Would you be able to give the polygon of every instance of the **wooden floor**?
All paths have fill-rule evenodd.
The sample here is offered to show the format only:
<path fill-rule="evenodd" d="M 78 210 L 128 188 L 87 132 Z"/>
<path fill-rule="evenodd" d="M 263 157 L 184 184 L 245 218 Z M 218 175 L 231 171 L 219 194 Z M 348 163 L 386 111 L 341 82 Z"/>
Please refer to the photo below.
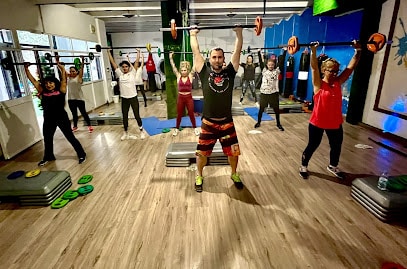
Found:
<path fill-rule="evenodd" d="M 302 152 L 306 145 L 309 114 L 284 114 L 280 117 L 286 132 L 280 132 L 273 121 L 264 121 L 259 129 L 262 134 L 249 134 L 256 122 L 249 116 L 234 116 L 242 153 L 238 169 L 245 184 L 244 190 L 236 190 L 230 178 L 229 166 L 210 166 L 205 168 L 204 193 L 194 192 L 194 172 L 182 167 L 165 167 L 165 154 L 170 143 L 196 141 L 192 128 L 184 129 L 176 138 L 167 133 L 136 140 L 120 141 L 123 126 L 115 125 L 96 126 L 93 134 L 87 133 L 84 127 L 76 134 L 87 152 L 87 161 L 80 166 L 72 148 L 58 130 L 55 139 L 55 153 L 57 160 L 44 167 L 43 171 L 68 170 L 74 183 L 71 189 L 78 188 L 77 180 L 83 175 L 92 174 L 94 191 L 87 196 L 78 198 L 59 210 L 48 207 L 23 207 L 13 203 L 0 203 L 0 268 L 155 268 L 254 268 L 379 268 L 384 261 L 398 262 L 407 267 L 407 224 L 386 224 L 377 219 L 350 197 L 351 180 L 361 176 L 376 175 L 385 169 L 392 174 L 407 174 L 406 158 L 373 143 L 368 138 L 371 131 L 359 126 L 344 124 L 344 139 L 340 167 L 349 174 L 347 180 L 340 182 L 325 170 L 329 160 L 329 147 L 325 135 L 321 145 L 314 155 L 309 166 L 311 173 L 309 180 L 300 179 L 298 171 Z M 11 160 L 0 162 L 0 171 L 34 170 L 43 154 L 43 145 L 41 141 Z M 166 112 L 165 98 L 161 101 L 149 101 L 148 108 L 140 107 L 142 117 L 155 116 L 165 120 Z M 120 111 L 120 104 L 112 104 L 96 111 Z M 137 134 L 136 120 L 130 120 L 130 131 Z M 372 145 L 374 149 L 357 149 L 354 144 Z M 234 97 L 238 103 L 238 92 Z"/>

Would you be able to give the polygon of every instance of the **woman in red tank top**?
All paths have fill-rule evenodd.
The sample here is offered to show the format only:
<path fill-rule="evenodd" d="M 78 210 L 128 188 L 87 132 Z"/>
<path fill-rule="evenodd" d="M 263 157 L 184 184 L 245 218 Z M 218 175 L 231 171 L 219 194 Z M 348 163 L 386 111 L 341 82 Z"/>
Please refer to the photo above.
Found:
<path fill-rule="evenodd" d="M 173 136 L 177 136 L 180 127 L 181 119 L 184 114 L 185 108 L 186 107 L 193 127 L 195 135 L 199 136 L 199 130 L 196 126 L 196 122 L 194 112 L 194 105 L 192 95 L 192 82 L 194 78 L 194 73 L 190 67 L 190 63 L 186 61 L 181 62 L 180 71 L 179 72 L 174 62 L 173 57 L 174 52 L 170 52 L 169 56 L 171 65 L 174 73 L 176 75 L 178 87 L 177 112 L 176 127 L 173 132 Z"/>
<path fill-rule="evenodd" d="M 317 41 L 311 47 L 311 70 L 314 95 L 314 108 L 310 120 L 308 129 L 309 131 L 309 139 L 308 144 L 302 155 L 301 166 L 299 170 L 299 174 L 303 179 L 307 179 L 309 175 L 307 166 L 313 154 L 320 144 L 322 139 L 323 133 L 326 132 L 329 142 L 331 148 L 330 153 L 330 162 L 326 169 L 340 179 L 344 179 L 345 175 L 337 166 L 339 162 L 343 137 L 343 133 L 342 124 L 343 120 L 342 115 L 342 98 L 341 85 L 350 77 L 360 58 L 361 50 L 361 45 L 354 40 L 355 53 L 344 71 L 338 75 L 339 69 L 339 64 L 335 59 L 329 58 L 322 63 L 321 68 L 321 74 L 318 65 L 318 61 L 316 55 L 316 50 L 319 44 Z"/>

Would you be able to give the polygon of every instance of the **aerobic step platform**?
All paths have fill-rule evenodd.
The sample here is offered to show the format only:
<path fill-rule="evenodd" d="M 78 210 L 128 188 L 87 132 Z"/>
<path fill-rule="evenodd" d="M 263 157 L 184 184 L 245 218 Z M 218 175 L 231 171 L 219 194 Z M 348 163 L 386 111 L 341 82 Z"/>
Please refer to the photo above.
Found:
<path fill-rule="evenodd" d="M 238 103 L 232 103 L 231 112 L 232 112 L 232 116 L 234 116 L 245 115 L 244 110 L 242 105 Z"/>
<path fill-rule="evenodd" d="M 357 178 L 352 182 L 351 193 L 352 198 L 353 198 L 364 207 L 372 214 L 379 219 L 384 222 L 390 222 L 400 220 L 407 217 L 407 192 L 398 193 L 387 191 L 382 191 L 377 188 L 378 176 L 373 176 L 375 177 Z"/>
<path fill-rule="evenodd" d="M 196 142 L 183 142 L 181 143 L 173 143 L 169 145 L 166 155 L 166 159 L 165 161 L 167 167 L 187 167 L 194 161 L 196 157 L 195 153 L 197 144 Z M 228 160 L 227 156 L 223 152 L 221 146 L 219 142 L 217 142 L 214 147 L 213 151 L 211 155 L 208 159 L 207 165 L 228 165 Z"/>
<path fill-rule="evenodd" d="M 66 171 L 42 171 L 39 175 L 26 179 L 25 174 L 15 179 L 7 179 L 7 176 L 11 173 L 0 172 L 0 197 L 16 197 L 22 206 L 48 206 L 57 198 L 63 194 L 72 184 L 70 174 Z"/>
<path fill-rule="evenodd" d="M 92 126 L 101 125 L 122 125 L 123 123 L 123 118 L 122 113 L 118 112 L 107 112 L 105 113 L 95 113 L 89 114 L 90 121 Z"/>

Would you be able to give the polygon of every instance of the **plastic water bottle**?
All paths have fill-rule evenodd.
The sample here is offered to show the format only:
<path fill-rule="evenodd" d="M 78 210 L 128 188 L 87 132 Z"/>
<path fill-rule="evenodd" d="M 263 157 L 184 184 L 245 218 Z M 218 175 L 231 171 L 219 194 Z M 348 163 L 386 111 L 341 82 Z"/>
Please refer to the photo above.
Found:
<path fill-rule="evenodd" d="M 379 178 L 377 187 L 379 187 L 377 188 L 384 191 L 387 190 L 388 174 L 387 172 L 383 172 Z"/>

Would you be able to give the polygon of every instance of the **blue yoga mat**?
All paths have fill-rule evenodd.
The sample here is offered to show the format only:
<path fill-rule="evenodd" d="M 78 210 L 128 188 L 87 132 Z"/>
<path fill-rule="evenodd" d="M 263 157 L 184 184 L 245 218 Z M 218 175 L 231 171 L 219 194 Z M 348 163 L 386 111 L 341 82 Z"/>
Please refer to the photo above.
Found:
<path fill-rule="evenodd" d="M 158 118 L 154 117 L 149 117 L 147 118 L 143 118 L 142 121 L 143 127 L 144 129 L 150 136 L 160 134 L 162 133 L 162 129 L 159 129 L 158 126 L 160 122 L 160 121 Z"/>
<path fill-rule="evenodd" d="M 163 129 L 166 128 L 175 128 L 176 126 L 176 119 L 168 119 L 170 120 L 166 120 L 160 121 L 157 128 Z M 183 127 L 192 127 L 192 125 L 189 116 L 185 116 L 181 118 L 181 121 L 180 126 Z M 196 126 L 199 127 L 201 126 L 201 117 L 195 117 L 196 121 Z"/>
<path fill-rule="evenodd" d="M 256 121 L 258 120 L 258 116 L 259 108 L 255 107 L 248 107 L 244 108 L 244 111 Z M 270 115 L 264 112 L 263 113 L 261 120 L 264 121 L 269 121 L 274 120 Z"/>

